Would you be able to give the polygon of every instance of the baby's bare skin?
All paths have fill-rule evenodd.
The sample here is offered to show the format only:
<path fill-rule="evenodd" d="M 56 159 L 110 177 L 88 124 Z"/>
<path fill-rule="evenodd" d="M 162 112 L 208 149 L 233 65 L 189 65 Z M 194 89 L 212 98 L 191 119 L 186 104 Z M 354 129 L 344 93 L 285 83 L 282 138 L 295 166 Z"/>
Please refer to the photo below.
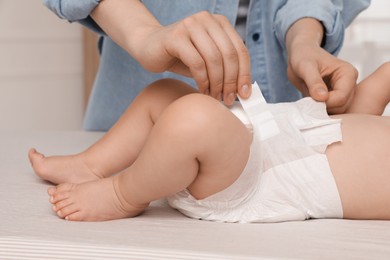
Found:
<path fill-rule="evenodd" d="M 213 100 L 194 95 L 182 101 L 182 105 L 171 108 L 174 113 L 165 117 L 166 124 L 157 121 L 162 111 L 173 102 L 181 97 L 194 93 L 193 89 L 173 80 L 164 80 L 153 84 L 136 100 L 117 123 L 105 136 L 86 151 L 77 155 L 46 157 L 34 150 L 30 151 L 29 158 L 37 175 L 46 180 L 61 184 L 48 190 L 53 209 L 60 218 L 79 221 L 98 221 L 137 216 L 152 201 L 175 193 L 187 188 L 195 198 L 201 199 L 211 195 L 231 185 L 239 176 L 245 166 L 251 141 L 251 134 L 245 127 L 227 108 L 223 108 Z M 326 153 L 340 194 L 345 218 L 356 219 L 390 219 L 390 117 L 379 116 L 390 99 L 390 78 L 386 78 L 390 69 L 390 63 L 386 63 L 359 85 L 355 100 L 348 112 L 352 113 L 356 112 L 369 114 L 347 114 L 335 116 L 343 119 L 342 124 L 343 141 L 329 145 Z M 186 121 L 188 113 L 191 113 L 191 121 Z M 91 169 L 90 165 L 101 170 Z M 191 109 L 187 110 L 192 101 Z M 154 108 L 149 110 L 144 106 Z"/>
<path fill-rule="evenodd" d="M 159 83 L 173 85 L 171 94 L 167 86 L 149 89 L 139 98 L 142 102 L 134 102 L 134 107 L 126 112 L 121 120 L 98 142 L 81 154 L 84 160 L 96 162 L 91 165 L 110 170 L 100 171 L 104 179 L 80 183 L 78 178 L 75 183 L 64 183 L 48 190 L 54 210 L 59 217 L 71 220 L 88 221 L 105 220 L 128 217 L 137 215 L 152 201 L 188 188 L 196 198 L 206 197 L 227 187 L 237 179 L 245 166 L 251 141 L 251 134 L 237 117 L 216 100 L 204 95 L 195 94 L 191 87 L 184 87 L 176 81 L 164 81 Z M 32 164 L 38 175 L 51 172 L 53 176 L 46 174 L 45 178 L 54 182 L 58 181 L 56 169 L 67 169 L 75 157 L 46 157 L 44 161 L 40 161 L 43 157 L 32 151 Z M 124 165 L 131 165 L 115 172 L 112 167 L 116 168 L 119 160 Z M 138 125 L 135 140 L 131 139 L 133 125 Z M 72 171 L 81 172 L 84 168 L 82 162 L 77 170 L 74 166 Z M 141 139 L 148 140 L 140 145 L 133 145 Z M 68 172 L 69 179 L 74 179 L 72 172 Z M 134 150 L 125 153 L 123 147 Z M 163 106 L 167 107 L 162 116 L 161 110 Z M 114 160 L 106 160 L 109 155 Z M 64 170 L 61 178 L 67 175 Z M 137 147 L 141 147 L 142 151 L 137 151 Z M 143 120 L 137 119 L 140 114 Z M 142 132 L 147 138 L 140 136 Z M 137 124 L 131 124 L 135 120 Z"/>
<path fill-rule="evenodd" d="M 122 198 L 118 192 L 118 179 L 115 177 L 105 178 L 105 179 L 77 184 L 64 183 L 48 189 L 48 193 L 50 197 L 50 203 L 53 204 L 52 209 L 56 212 L 59 217 L 72 221 L 100 221 L 124 218 L 133 217 L 139 215 L 148 205 L 132 205 Z"/>
<path fill-rule="evenodd" d="M 80 154 L 68 156 L 54 156 L 46 157 L 42 154 L 36 151 L 36 149 L 30 149 L 28 156 L 31 164 L 36 174 L 41 178 L 54 184 L 59 184 L 67 182 L 76 184 L 100 179 L 102 177 L 96 170 L 94 171 L 88 164 L 85 159 L 83 154 Z"/>
<path fill-rule="evenodd" d="M 342 118 L 342 123 L 343 141 L 329 145 L 326 153 L 331 169 L 337 185 L 343 206 L 344 218 L 353 219 L 390 219 L 390 117 L 359 114 L 342 114 L 334 117 Z"/>
<path fill-rule="evenodd" d="M 367 115 L 347 114 L 334 117 L 343 119 L 342 127 L 343 135 L 343 141 L 329 145 L 326 152 L 339 192 L 343 206 L 344 218 L 355 219 L 388 219 L 390 215 L 390 190 L 388 186 L 390 182 L 390 128 L 390 117 L 382 117 Z M 53 209 L 60 217 L 69 220 L 86 221 L 99 221 L 137 216 L 147 207 L 147 203 L 134 201 L 130 202 L 131 196 L 123 196 L 119 186 L 119 175 L 105 179 L 78 184 L 65 183 L 49 189 L 50 201 L 53 205 Z M 66 165 L 68 161 L 64 156 L 56 159 L 55 163 Z M 364 124 L 364 129 L 360 126 Z M 370 151 L 369 153 L 361 151 Z"/>

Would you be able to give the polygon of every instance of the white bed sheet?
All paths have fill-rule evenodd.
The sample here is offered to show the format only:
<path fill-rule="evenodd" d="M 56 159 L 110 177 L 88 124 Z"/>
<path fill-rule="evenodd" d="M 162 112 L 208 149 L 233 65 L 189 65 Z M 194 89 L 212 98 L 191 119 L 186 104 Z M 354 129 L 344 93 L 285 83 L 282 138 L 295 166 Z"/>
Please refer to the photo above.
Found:
<path fill-rule="evenodd" d="M 157 201 L 142 215 L 136 218 L 94 223 L 70 222 L 59 219 L 51 210 L 46 190 L 49 185 L 35 177 L 27 159 L 27 152 L 30 147 L 34 147 L 47 154 L 66 154 L 80 151 L 101 136 L 101 133 L 85 132 L 21 132 L 0 132 L 0 259 L 176 259 L 350 259 L 390 259 L 390 221 L 313 220 L 301 222 L 292 222 L 269 224 L 233 224 L 212 222 L 189 219 L 169 207 L 164 200 Z"/>

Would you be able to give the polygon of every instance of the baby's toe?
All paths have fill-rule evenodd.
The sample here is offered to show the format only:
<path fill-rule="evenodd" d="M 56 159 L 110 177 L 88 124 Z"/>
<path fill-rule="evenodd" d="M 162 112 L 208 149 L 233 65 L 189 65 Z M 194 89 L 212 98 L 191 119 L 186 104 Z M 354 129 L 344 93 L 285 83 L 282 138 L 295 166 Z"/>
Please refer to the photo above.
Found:
<path fill-rule="evenodd" d="M 39 161 L 44 158 L 44 155 L 38 152 L 37 151 L 35 148 L 31 148 L 28 153 L 28 156 L 31 164 L 33 165 L 35 164 Z"/>
<path fill-rule="evenodd" d="M 79 211 L 77 211 L 73 213 L 66 216 L 64 219 L 70 221 L 83 221 L 84 219 L 84 215 Z"/>
<path fill-rule="evenodd" d="M 48 195 L 52 196 L 53 195 L 55 194 L 57 190 L 56 187 L 49 187 L 47 190 Z"/>
<path fill-rule="evenodd" d="M 53 203 L 53 210 L 55 211 L 62 210 L 64 208 L 68 207 L 73 203 L 72 201 L 68 199 L 63 199 L 65 200 L 62 200 L 56 203 Z"/>
<path fill-rule="evenodd" d="M 50 197 L 50 201 L 52 204 L 56 204 L 61 201 L 66 200 L 70 198 L 70 192 L 67 191 L 59 192 L 58 191 L 56 192 L 52 195 Z"/>
<path fill-rule="evenodd" d="M 72 205 L 68 205 L 68 206 L 56 211 L 57 215 L 61 218 L 63 218 L 67 219 L 68 216 L 73 214 L 80 211 L 79 210 L 74 204 L 70 204 Z"/>

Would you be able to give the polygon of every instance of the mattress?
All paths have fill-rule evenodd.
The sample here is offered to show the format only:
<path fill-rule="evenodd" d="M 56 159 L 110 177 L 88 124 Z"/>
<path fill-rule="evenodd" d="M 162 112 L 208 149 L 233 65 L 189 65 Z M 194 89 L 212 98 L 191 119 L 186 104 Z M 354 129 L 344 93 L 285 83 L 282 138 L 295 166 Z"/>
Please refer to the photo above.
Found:
<path fill-rule="evenodd" d="M 244 224 L 209 222 L 188 218 L 168 206 L 165 200 L 156 201 L 140 216 L 135 218 L 101 222 L 70 222 L 58 218 L 51 210 L 46 191 L 50 184 L 41 180 L 34 175 L 27 158 L 27 151 L 31 146 L 46 154 L 57 155 L 79 152 L 100 137 L 103 133 L 91 132 L 31 132 L 21 131 L 6 132 L 2 131 L 0 137 L 0 259 L 177 259 L 357 259 L 390 259 L 390 221 L 359 221 L 328 219 L 266 224 Z"/>

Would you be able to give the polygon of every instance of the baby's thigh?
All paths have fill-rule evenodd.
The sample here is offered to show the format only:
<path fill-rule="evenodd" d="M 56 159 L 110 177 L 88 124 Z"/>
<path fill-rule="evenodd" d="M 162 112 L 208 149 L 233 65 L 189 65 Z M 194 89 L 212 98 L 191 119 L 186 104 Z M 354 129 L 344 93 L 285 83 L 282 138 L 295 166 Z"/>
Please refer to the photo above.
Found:
<path fill-rule="evenodd" d="M 201 134 L 213 136 L 204 144 L 204 149 L 196 156 L 199 163 L 199 171 L 197 176 L 193 183 L 187 188 L 195 198 L 200 199 L 207 197 L 224 189 L 234 183 L 243 171 L 248 161 L 252 139 L 252 133 L 244 124 L 241 120 L 236 117 L 230 110 L 220 104 L 215 105 L 211 101 L 211 107 L 206 108 L 207 114 L 215 113 L 214 119 L 208 124 L 207 131 Z"/>

